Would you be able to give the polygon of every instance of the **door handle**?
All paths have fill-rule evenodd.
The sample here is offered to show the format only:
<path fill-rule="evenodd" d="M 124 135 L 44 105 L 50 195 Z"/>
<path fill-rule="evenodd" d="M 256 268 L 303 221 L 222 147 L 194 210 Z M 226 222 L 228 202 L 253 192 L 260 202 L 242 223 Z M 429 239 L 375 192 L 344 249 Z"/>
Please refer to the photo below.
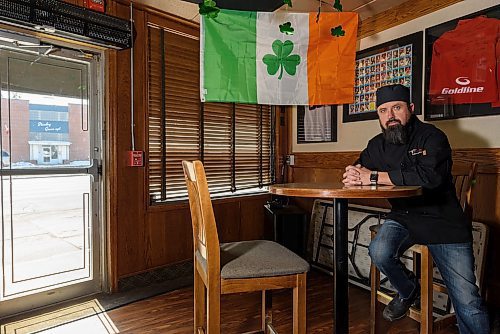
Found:
<path fill-rule="evenodd" d="M 94 180 L 95 181 L 99 180 L 100 175 L 102 175 L 102 165 L 100 164 L 98 159 L 92 159 L 92 165 L 88 168 L 86 169 L 87 173 L 93 176 Z"/>

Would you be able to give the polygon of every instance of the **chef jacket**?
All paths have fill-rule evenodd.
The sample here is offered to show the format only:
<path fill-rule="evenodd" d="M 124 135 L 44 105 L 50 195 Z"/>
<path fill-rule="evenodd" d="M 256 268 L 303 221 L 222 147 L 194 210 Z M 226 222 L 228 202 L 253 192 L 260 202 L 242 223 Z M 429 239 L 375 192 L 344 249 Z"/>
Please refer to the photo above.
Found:
<path fill-rule="evenodd" d="M 414 114 L 408 122 L 408 144 L 393 144 L 386 142 L 382 133 L 371 139 L 366 148 L 361 153 L 357 162 L 368 169 L 388 173 L 393 184 L 400 186 L 422 186 L 423 195 L 413 197 L 390 199 L 393 208 L 386 218 L 399 222 L 407 228 L 413 242 L 423 244 L 455 243 L 470 242 L 472 238 L 471 222 L 464 213 L 457 198 L 451 172 L 452 164 L 452 151 L 446 135 L 433 125 L 421 122 Z"/>

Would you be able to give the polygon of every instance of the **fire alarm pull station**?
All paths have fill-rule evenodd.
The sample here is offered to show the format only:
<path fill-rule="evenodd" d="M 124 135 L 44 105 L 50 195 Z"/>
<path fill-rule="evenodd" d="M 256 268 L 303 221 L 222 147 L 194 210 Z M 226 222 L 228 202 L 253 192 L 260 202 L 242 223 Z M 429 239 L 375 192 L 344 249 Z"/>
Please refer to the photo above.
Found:
<path fill-rule="evenodd" d="M 127 162 L 128 166 L 135 167 L 142 167 L 144 162 L 143 156 L 144 158 L 144 152 L 142 151 L 128 151 L 128 157 Z"/>

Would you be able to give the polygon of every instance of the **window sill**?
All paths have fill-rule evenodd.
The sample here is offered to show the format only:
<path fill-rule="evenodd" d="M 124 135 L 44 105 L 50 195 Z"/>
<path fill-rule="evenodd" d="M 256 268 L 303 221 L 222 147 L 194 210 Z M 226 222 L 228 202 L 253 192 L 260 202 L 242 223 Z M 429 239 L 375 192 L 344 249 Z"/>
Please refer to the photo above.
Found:
<path fill-rule="evenodd" d="M 183 200 L 173 201 L 151 204 L 149 204 L 147 211 L 150 212 L 159 212 L 176 210 L 189 208 L 188 198 Z M 248 194 L 240 194 L 231 196 L 217 197 L 212 197 L 212 204 L 226 203 L 237 202 L 246 199 L 253 199 L 269 197 L 270 193 L 266 190 L 265 191 Z"/>

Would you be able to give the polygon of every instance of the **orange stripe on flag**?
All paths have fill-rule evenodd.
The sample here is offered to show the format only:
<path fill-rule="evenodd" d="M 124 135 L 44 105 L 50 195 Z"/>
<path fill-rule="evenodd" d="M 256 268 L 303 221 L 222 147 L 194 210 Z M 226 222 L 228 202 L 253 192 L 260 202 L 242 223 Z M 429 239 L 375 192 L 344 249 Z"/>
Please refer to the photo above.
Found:
<path fill-rule="evenodd" d="M 344 12 L 340 13 L 321 13 L 320 18 L 318 23 L 316 23 L 316 13 L 309 13 L 309 42 L 307 62 L 308 76 L 308 93 L 310 105 L 352 103 L 354 99 L 355 61 L 358 21 L 358 14 L 353 12 Z M 331 29 L 341 25 L 346 34 L 341 37 L 335 37 L 331 35 Z"/>

